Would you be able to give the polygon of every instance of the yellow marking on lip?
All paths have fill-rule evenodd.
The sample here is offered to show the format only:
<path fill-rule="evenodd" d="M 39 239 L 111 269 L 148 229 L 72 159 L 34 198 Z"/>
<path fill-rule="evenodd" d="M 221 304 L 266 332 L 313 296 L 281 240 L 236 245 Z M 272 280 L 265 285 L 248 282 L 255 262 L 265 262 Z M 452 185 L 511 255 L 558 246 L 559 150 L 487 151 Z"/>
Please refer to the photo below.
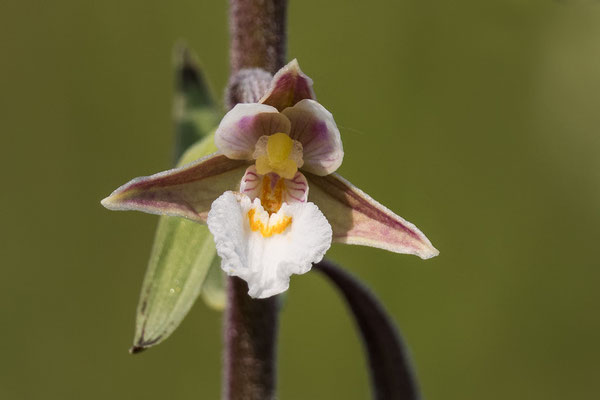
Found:
<path fill-rule="evenodd" d="M 271 176 L 266 175 L 263 179 L 261 193 L 259 197 L 262 205 L 266 211 L 270 214 L 275 213 L 280 209 L 283 201 L 283 196 L 285 188 L 285 184 L 283 179 L 279 178 L 274 188 L 271 188 Z"/>
<path fill-rule="evenodd" d="M 292 222 L 292 217 L 286 216 L 282 217 L 278 222 L 273 225 L 268 224 L 266 225 L 260 220 L 255 219 L 256 209 L 253 208 L 248 211 L 248 215 L 251 231 L 260 231 L 263 237 L 267 238 L 275 234 L 279 234 L 285 231 L 285 230 Z"/>

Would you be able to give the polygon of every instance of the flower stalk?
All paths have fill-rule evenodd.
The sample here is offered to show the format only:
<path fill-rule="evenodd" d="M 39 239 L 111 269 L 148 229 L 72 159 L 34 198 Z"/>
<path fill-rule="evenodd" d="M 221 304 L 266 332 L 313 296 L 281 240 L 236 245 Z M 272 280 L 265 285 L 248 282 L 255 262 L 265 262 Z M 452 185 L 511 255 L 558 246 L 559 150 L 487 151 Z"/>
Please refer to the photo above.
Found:
<path fill-rule="evenodd" d="M 242 399 L 261 400 L 275 398 L 276 374 L 276 348 L 278 325 L 279 295 L 260 300 L 249 297 L 246 282 L 236 277 L 227 277 L 227 302 L 224 323 L 224 366 L 223 399 L 228 400 Z M 287 0 L 230 0 L 230 31 L 231 37 L 230 60 L 231 74 L 230 85 L 237 87 L 251 87 L 262 82 L 239 82 L 240 78 L 250 80 L 256 79 L 254 74 L 238 74 L 242 69 L 260 68 L 271 73 L 275 72 L 285 64 L 286 52 L 286 20 Z M 251 103 L 259 100 L 257 91 L 247 90 L 236 90 L 231 86 L 228 91 L 226 102 L 231 107 L 240 102 Z"/>
<path fill-rule="evenodd" d="M 229 14 L 231 42 L 230 46 L 230 62 L 232 75 L 242 69 L 253 68 L 261 68 L 273 74 L 284 65 L 286 60 L 286 22 L 287 0 L 230 0 L 230 10 Z"/>
<path fill-rule="evenodd" d="M 276 373 L 276 346 L 278 326 L 279 296 L 275 296 L 265 299 L 254 299 L 247 295 L 248 288 L 245 281 L 236 277 L 227 277 L 227 301 L 224 332 L 225 336 L 225 354 L 223 398 L 227 400 L 244 399 L 252 400 L 275 399 Z"/>

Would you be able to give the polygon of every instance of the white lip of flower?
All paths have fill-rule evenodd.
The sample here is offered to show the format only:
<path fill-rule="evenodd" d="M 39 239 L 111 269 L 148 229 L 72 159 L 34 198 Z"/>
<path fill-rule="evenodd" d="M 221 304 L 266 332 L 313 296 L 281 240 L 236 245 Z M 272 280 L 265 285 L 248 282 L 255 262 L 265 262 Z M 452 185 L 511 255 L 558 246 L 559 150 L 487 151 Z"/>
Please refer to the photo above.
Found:
<path fill-rule="evenodd" d="M 101 203 L 111 210 L 136 210 L 156 214 L 182 217 L 201 223 L 207 223 L 214 236 L 219 254 L 223 260 L 223 268 L 228 274 L 239 276 L 248 282 L 250 294 L 254 297 L 266 297 L 282 292 L 287 288 L 290 275 L 307 272 L 313 263 L 320 261 L 332 241 L 375 247 L 398 253 L 413 254 L 425 259 L 436 256 L 438 251 L 418 228 L 379 203 L 335 172 L 342 162 L 343 152 L 340 135 L 332 115 L 316 101 L 311 79 L 300 71 L 297 61 L 293 60 L 274 76 L 268 91 L 258 103 L 237 104 L 222 120 L 215 135 L 215 143 L 220 151 L 178 168 L 149 176 L 136 178 L 116 190 Z M 311 186 L 311 203 L 307 202 L 309 182 Z"/>
<path fill-rule="evenodd" d="M 332 235 L 331 227 L 323 215 L 313 203 L 298 203 L 292 204 L 282 203 L 281 208 L 275 213 L 269 214 L 262 206 L 258 197 L 252 202 L 248 196 L 231 192 L 226 192 L 213 203 L 208 216 L 208 225 L 214 237 L 219 255 L 222 259 L 222 268 L 227 274 L 240 277 L 248 283 L 249 295 L 256 298 L 266 298 L 285 291 L 289 286 L 289 279 L 292 274 L 303 274 L 311 269 L 312 263 L 320 261 L 330 246 Z"/>

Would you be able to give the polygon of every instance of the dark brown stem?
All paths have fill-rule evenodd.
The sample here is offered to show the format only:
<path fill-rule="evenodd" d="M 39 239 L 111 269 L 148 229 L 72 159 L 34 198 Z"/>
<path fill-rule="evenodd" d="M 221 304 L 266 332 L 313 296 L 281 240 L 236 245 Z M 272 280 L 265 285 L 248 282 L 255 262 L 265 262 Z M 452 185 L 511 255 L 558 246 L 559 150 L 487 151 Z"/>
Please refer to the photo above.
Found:
<path fill-rule="evenodd" d="M 261 300 L 251 299 L 247 293 L 248 288 L 245 282 L 239 278 L 231 277 L 228 281 L 228 294 L 225 327 L 225 366 L 224 399 L 229 400 L 269 400 L 275 398 L 276 375 L 276 345 L 278 320 L 279 300 L 277 296 Z"/>
<path fill-rule="evenodd" d="M 223 400 L 269 400 L 275 398 L 276 375 L 276 348 L 278 321 L 279 300 L 277 296 L 262 300 L 252 299 L 247 293 L 248 288 L 245 282 L 239 278 L 229 277 L 227 284 L 227 306 L 225 314 L 224 341 L 225 351 Z M 286 20 L 287 0 L 230 0 L 231 58 L 231 74 L 236 84 L 246 87 L 245 83 L 239 81 L 241 75 L 237 74 L 241 69 L 260 68 L 273 74 L 284 65 L 286 56 Z M 237 95 L 232 97 L 235 102 L 257 102 L 260 95 L 251 90 L 243 91 L 236 90 Z M 249 87 L 260 86 L 260 82 L 249 82 Z M 255 74 L 249 73 L 247 79 L 256 79 Z M 239 92 L 251 94 L 242 96 L 251 98 L 240 98 Z M 232 102 L 228 101 L 229 106 L 233 106 Z"/>
<path fill-rule="evenodd" d="M 230 0 L 230 26 L 231 38 L 230 59 L 232 74 L 244 68 L 261 68 L 273 74 L 285 64 L 286 50 L 286 22 L 287 0 Z"/>

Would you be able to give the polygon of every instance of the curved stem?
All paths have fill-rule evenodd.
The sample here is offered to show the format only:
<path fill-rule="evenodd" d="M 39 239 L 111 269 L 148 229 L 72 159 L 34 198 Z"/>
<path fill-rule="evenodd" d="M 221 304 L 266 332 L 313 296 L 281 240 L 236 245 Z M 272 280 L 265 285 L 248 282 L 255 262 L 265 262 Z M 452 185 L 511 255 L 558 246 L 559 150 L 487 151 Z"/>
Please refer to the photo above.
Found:
<path fill-rule="evenodd" d="M 420 400 L 419 390 L 415 374 L 410 361 L 407 350 L 394 323 L 380 302 L 366 286 L 346 271 L 327 260 L 323 260 L 314 265 L 314 269 L 324 274 L 339 291 L 345 299 L 353 315 L 357 327 L 361 334 L 369 362 L 373 394 L 374 399 L 379 400 L 401 399 L 406 400 Z"/>
<path fill-rule="evenodd" d="M 229 276 L 227 284 L 227 306 L 225 314 L 224 338 L 225 354 L 223 399 L 228 400 L 269 400 L 275 398 L 276 371 L 275 365 L 279 302 L 278 296 L 262 300 L 252 299 L 247 293 L 247 285 L 243 280 Z M 230 59 L 232 76 L 242 69 L 251 68 L 261 68 L 271 73 L 275 72 L 284 65 L 286 54 L 286 20 L 287 0 L 230 0 L 230 19 L 231 41 Z M 235 99 L 241 102 L 257 102 L 258 98 Z"/>

